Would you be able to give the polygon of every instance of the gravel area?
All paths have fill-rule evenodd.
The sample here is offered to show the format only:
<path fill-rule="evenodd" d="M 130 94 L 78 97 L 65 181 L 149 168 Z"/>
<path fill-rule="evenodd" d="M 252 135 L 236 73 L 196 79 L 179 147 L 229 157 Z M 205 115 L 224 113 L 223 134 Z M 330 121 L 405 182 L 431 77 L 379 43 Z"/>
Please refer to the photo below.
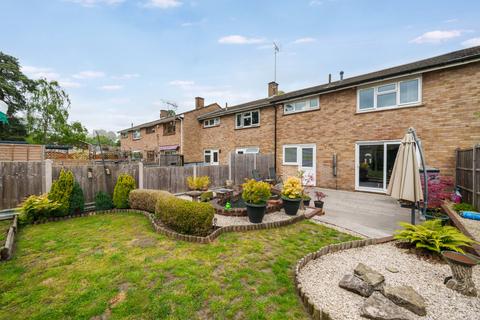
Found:
<path fill-rule="evenodd" d="M 244 216 L 239 217 L 219 215 L 215 214 L 216 221 L 216 225 L 222 227 L 232 225 L 250 225 L 254 223 L 249 222 L 248 217 Z M 270 213 L 265 215 L 263 219 L 263 223 L 287 220 L 294 218 L 286 214 L 282 208 L 281 210 L 276 212 Z M 307 208 L 306 210 L 299 210 L 297 215 L 302 215 L 310 212 L 314 210 L 314 209 Z"/>
<path fill-rule="evenodd" d="M 337 284 L 345 274 L 352 274 L 354 269 L 359 262 L 363 263 L 384 275 L 386 283 L 393 285 L 410 285 L 425 298 L 427 307 L 427 316 L 421 317 L 411 313 L 412 319 L 439 320 L 469 320 L 480 319 L 480 298 L 467 297 L 447 288 L 443 283 L 444 278 L 452 274 L 447 264 L 434 264 L 418 259 L 414 254 L 407 254 L 405 250 L 396 248 L 393 243 L 383 244 L 351 249 L 325 255 L 307 264 L 301 271 L 299 275 L 299 280 L 305 290 L 314 303 L 331 315 L 333 319 L 342 320 L 346 319 L 351 320 L 360 319 L 365 320 L 360 315 L 360 310 L 365 298 L 340 288 Z M 480 265 L 474 268 L 473 276 L 477 289 L 480 290 Z M 386 266 L 398 269 L 399 273 L 392 273 L 386 270 Z"/>
<path fill-rule="evenodd" d="M 460 219 L 463 225 L 475 239 L 475 240 L 480 241 L 480 221 L 477 220 L 467 219 L 460 217 Z"/>

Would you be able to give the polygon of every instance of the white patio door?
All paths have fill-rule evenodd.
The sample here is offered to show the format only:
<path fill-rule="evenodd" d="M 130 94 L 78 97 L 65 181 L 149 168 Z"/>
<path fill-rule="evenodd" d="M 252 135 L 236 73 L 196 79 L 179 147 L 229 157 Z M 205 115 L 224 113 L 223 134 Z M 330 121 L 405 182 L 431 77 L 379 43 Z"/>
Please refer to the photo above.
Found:
<path fill-rule="evenodd" d="M 306 186 L 316 186 L 316 145 L 300 145 L 298 150 L 299 156 L 299 170 L 303 171 L 303 178 L 302 184 Z"/>

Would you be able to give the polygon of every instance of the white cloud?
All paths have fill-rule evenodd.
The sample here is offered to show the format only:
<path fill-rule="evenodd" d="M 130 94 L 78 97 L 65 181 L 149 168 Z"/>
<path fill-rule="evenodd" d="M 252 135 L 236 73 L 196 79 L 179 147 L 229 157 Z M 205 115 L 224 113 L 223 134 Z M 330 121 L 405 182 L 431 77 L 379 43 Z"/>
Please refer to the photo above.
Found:
<path fill-rule="evenodd" d="M 41 67 L 29 66 L 21 66 L 21 71 L 29 77 L 35 79 L 45 78 L 49 80 L 53 80 L 57 79 L 61 76 L 60 75 L 50 68 Z"/>
<path fill-rule="evenodd" d="M 427 43 L 433 43 L 435 44 L 444 42 L 454 38 L 459 37 L 462 35 L 463 31 L 461 30 L 443 30 L 445 31 L 438 30 L 434 30 L 436 31 L 431 31 L 427 32 L 409 42 L 414 43 L 420 44 Z"/>
<path fill-rule="evenodd" d="M 310 6 L 319 6 L 323 4 L 324 2 L 320 0 L 311 0 L 309 3 Z"/>
<path fill-rule="evenodd" d="M 58 81 L 60 85 L 61 86 L 65 88 L 78 88 L 82 86 L 80 83 L 73 81 L 69 79 L 62 79 Z"/>
<path fill-rule="evenodd" d="M 181 87 L 193 86 L 195 83 L 194 81 L 188 80 L 174 80 L 169 82 L 169 85 Z"/>
<path fill-rule="evenodd" d="M 452 18 L 454 19 L 450 19 L 444 20 L 444 23 L 452 23 L 460 21 L 458 20 L 460 19 Z"/>
<path fill-rule="evenodd" d="M 149 0 L 143 5 L 146 7 L 153 8 L 166 9 L 181 6 L 182 4 L 182 2 L 177 0 Z"/>
<path fill-rule="evenodd" d="M 480 46 L 480 37 L 475 37 L 477 38 L 473 38 L 463 41 L 462 44 L 463 46 L 468 47 Z"/>
<path fill-rule="evenodd" d="M 117 76 L 112 76 L 113 79 L 120 80 L 127 80 L 137 78 L 141 76 L 137 73 L 127 73 Z"/>
<path fill-rule="evenodd" d="M 208 19 L 204 18 L 198 21 L 188 21 L 180 24 L 181 27 L 189 27 L 196 26 L 204 24 L 207 20 Z"/>
<path fill-rule="evenodd" d="M 121 85 L 104 85 L 98 88 L 105 91 L 117 91 L 122 89 L 124 87 Z"/>
<path fill-rule="evenodd" d="M 100 5 L 108 5 L 110 6 L 120 4 L 124 2 L 126 0 L 67 0 L 65 1 L 70 2 L 78 4 L 84 7 L 94 7 Z"/>
<path fill-rule="evenodd" d="M 230 36 L 226 36 L 219 39 L 218 42 L 222 44 L 236 44 L 240 45 L 247 44 L 255 44 L 264 43 L 266 39 L 260 38 L 250 38 L 240 35 L 228 35 Z"/>
<path fill-rule="evenodd" d="M 82 71 L 78 73 L 73 75 L 74 78 L 79 79 L 88 79 L 97 78 L 101 78 L 105 76 L 105 73 L 100 71 L 96 71 L 88 70 L 86 71 Z"/>
<path fill-rule="evenodd" d="M 294 42 L 293 40 L 293 44 L 297 44 L 312 43 L 318 41 L 314 38 L 310 37 L 303 37 L 305 38 L 300 38 L 295 40 Z"/>

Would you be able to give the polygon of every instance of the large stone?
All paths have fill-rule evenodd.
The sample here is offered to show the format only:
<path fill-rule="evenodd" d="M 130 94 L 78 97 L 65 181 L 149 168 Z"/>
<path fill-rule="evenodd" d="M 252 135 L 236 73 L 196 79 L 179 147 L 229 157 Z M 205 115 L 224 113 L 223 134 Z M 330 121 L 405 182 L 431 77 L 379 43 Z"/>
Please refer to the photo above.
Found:
<path fill-rule="evenodd" d="M 384 289 L 384 295 L 389 299 L 396 304 L 409 310 L 418 315 L 422 316 L 426 316 L 426 304 L 424 298 L 419 294 L 410 286 L 394 286 L 386 285 Z"/>
<path fill-rule="evenodd" d="M 383 275 L 376 271 L 370 268 L 364 264 L 363 263 L 359 263 L 354 270 L 354 274 L 369 284 L 374 287 L 379 287 L 384 281 L 385 280 Z"/>
<path fill-rule="evenodd" d="M 341 280 L 339 283 L 340 287 L 350 291 L 356 293 L 365 297 L 369 297 L 372 293 L 374 289 L 373 286 L 370 285 L 366 282 L 359 278 L 354 275 L 345 275 Z"/>
<path fill-rule="evenodd" d="M 398 306 L 388 299 L 383 295 L 379 292 L 374 292 L 369 298 L 365 300 L 364 305 L 362 306 L 360 311 L 362 316 L 369 319 L 378 320 L 410 320 L 414 318 L 404 309 Z"/>

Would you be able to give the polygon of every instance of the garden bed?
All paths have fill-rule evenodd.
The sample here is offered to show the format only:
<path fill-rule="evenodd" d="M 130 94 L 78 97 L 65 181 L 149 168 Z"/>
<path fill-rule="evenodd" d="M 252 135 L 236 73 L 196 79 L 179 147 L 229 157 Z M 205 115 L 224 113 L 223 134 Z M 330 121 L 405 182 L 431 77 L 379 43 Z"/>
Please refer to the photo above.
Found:
<path fill-rule="evenodd" d="M 360 310 L 366 298 L 338 287 L 340 280 L 347 274 L 351 274 L 358 263 L 362 263 L 384 275 L 386 284 L 411 286 L 416 291 L 423 296 L 426 302 L 427 316 L 423 317 L 418 316 L 408 311 L 411 319 L 454 320 L 476 319 L 480 311 L 480 299 L 464 296 L 446 287 L 443 282 L 446 276 L 451 276 L 451 271 L 448 265 L 441 263 L 433 263 L 418 259 L 415 255 L 407 253 L 406 249 L 400 249 L 392 242 L 375 245 L 376 239 L 370 239 L 347 244 L 336 245 L 332 253 L 325 248 L 314 254 L 307 256 L 310 258 L 301 260 L 296 270 L 297 275 L 296 280 L 300 295 L 312 314 L 325 314 L 331 318 L 340 320 L 347 319 L 365 319 L 360 316 Z M 476 267 L 473 273 L 473 278 L 477 288 L 480 288 L 480 268 Z M 386 268 L 398 271 L 394 273 L 387 270 Z"/>

